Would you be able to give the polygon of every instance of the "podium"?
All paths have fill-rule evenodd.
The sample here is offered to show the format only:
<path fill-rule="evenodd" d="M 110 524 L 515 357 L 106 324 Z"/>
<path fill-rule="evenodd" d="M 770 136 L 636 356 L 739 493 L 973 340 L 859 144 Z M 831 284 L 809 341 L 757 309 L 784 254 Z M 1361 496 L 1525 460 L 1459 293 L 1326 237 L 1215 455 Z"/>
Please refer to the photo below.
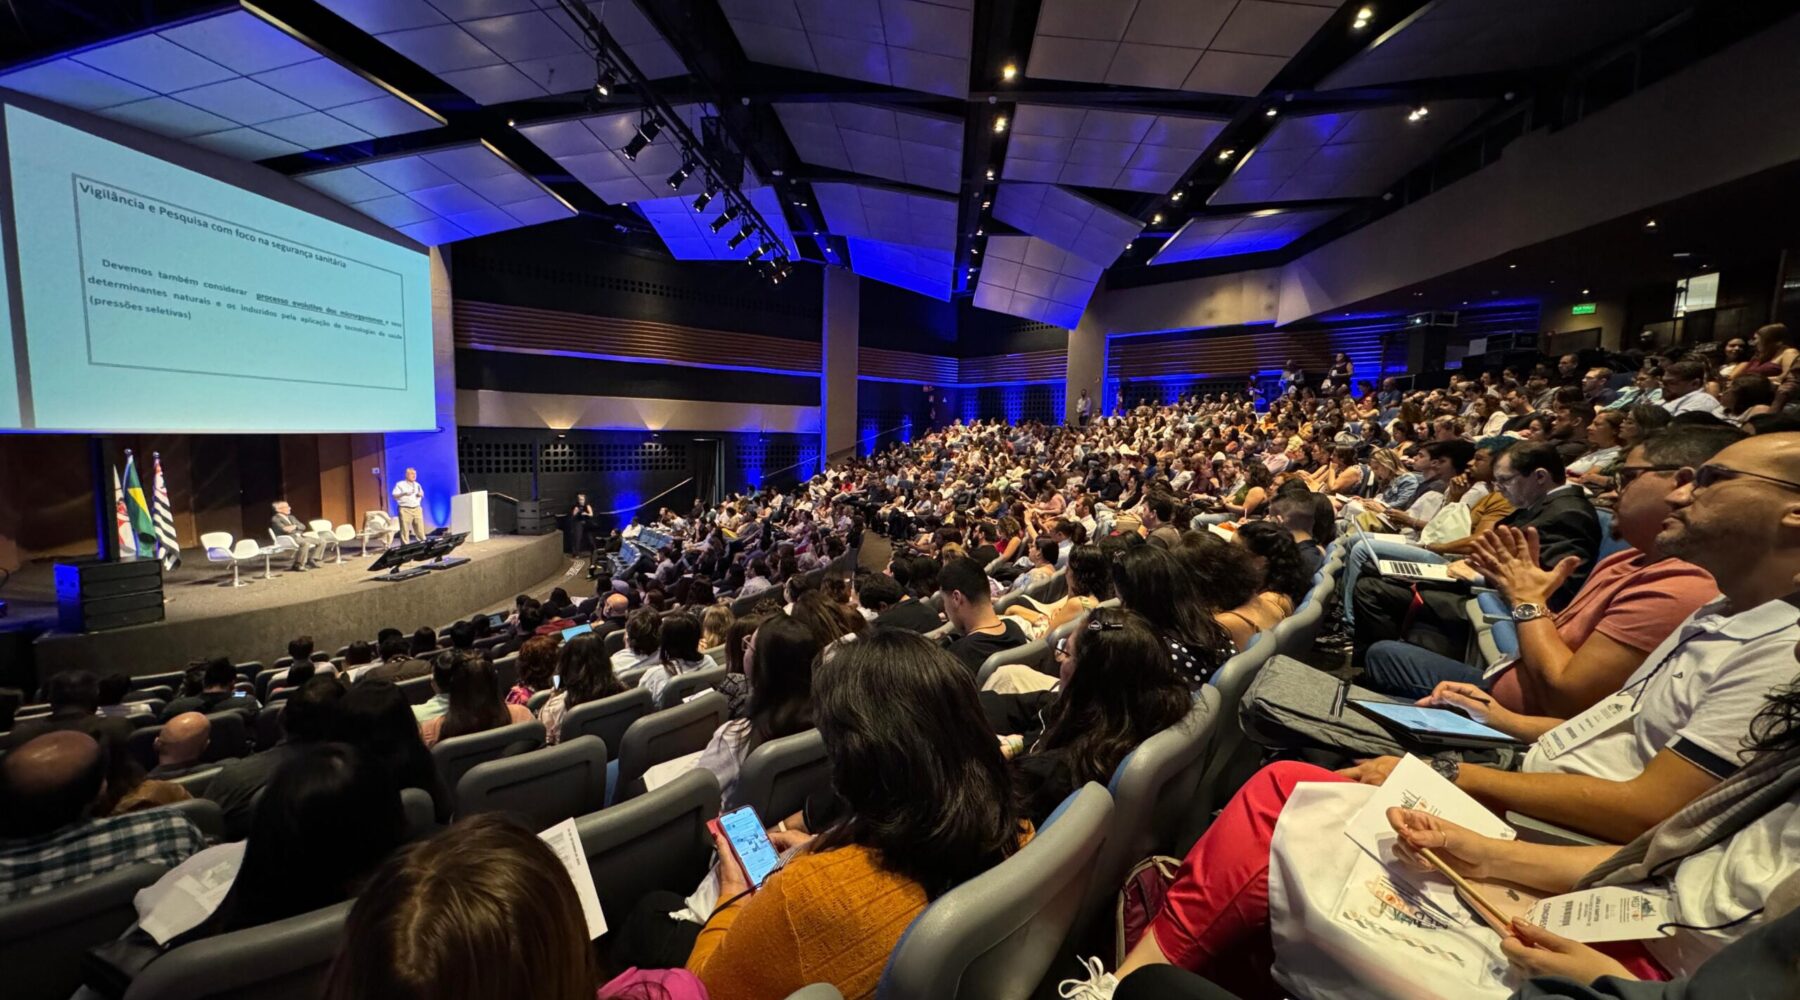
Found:
<path fill-rule="evenodd" d="M 486 490 L 455 494 L 452 498 L 450 524 L 452 533 L 466 534 L 468 542 L 481 542 L 489 539 L 489 496 Z"/>

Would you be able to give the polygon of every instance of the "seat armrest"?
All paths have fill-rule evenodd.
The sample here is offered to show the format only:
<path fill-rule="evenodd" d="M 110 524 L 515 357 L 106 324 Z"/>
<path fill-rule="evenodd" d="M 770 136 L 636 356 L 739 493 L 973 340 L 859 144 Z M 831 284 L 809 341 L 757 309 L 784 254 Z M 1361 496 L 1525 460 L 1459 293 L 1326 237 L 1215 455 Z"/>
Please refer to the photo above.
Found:
<path fill-rule="evenodd" d="M 1504 820 L 1516 829 L 1521 841 L 1554 846 L 1604 846 L 1605 842 L 1511 810 L 1505 814 Z"/>

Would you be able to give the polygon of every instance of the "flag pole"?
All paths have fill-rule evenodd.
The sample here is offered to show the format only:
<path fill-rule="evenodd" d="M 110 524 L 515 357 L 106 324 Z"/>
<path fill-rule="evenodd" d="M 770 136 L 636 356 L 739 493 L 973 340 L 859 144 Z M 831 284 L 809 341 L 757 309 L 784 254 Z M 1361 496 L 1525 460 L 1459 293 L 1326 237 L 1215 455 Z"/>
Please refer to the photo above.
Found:
<path fill-rule="evenodd" d="M 96 535 L 98 543 L 97 554 L 101 561 L 116 561 L 119 557 L 114 516 L 114 505 L 111 481 L 108 471 L 106 456 L 110 448 L 110 438 L 92 435 L 89 439 L 89 458 L 91 491 Z"/>

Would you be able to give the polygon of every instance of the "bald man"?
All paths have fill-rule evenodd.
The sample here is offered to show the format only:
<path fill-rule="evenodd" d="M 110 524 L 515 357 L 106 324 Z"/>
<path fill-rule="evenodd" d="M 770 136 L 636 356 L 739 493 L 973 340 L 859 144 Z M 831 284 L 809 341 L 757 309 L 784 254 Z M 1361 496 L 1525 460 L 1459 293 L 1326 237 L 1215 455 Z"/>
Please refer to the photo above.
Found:
<path fill-rule="evenodd" d="M 147 774 L 150 779 L 171 779 L 214 765 L 201 760 L 210 740 L 210 721 L 203 713 L 190 711 L 178 714 L 163 725 L 154 743 L 158 758 L 158 765 Z"/>
<path fill-rule="evenodd" d="M 106 756 L 100 744 L 86 733 L 66 730 L 41 735 L 12 750 L 0 763 L 0 903 L 44 893 L 139 861 L 173 867 L 205 846 L 203 834 L 184 816 L 167 808 L 107 817 L 90 817 L 90 810 L 105 788 Z"/>

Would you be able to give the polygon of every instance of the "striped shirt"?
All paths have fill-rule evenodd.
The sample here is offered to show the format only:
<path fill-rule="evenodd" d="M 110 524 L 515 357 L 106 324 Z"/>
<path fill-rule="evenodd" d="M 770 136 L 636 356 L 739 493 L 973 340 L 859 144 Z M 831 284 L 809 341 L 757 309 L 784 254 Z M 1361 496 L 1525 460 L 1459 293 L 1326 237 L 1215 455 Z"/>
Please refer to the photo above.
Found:
<path fill-rule="evenodd" d="M 183 815 L 170 809 L 151 809 L 110 817 L 87 819 L 35 837 L 0 839 L 0 903 L 43 893 L 135 863 L 145 862 L 173 867 L 206 846 L 201 831 Z"/>

